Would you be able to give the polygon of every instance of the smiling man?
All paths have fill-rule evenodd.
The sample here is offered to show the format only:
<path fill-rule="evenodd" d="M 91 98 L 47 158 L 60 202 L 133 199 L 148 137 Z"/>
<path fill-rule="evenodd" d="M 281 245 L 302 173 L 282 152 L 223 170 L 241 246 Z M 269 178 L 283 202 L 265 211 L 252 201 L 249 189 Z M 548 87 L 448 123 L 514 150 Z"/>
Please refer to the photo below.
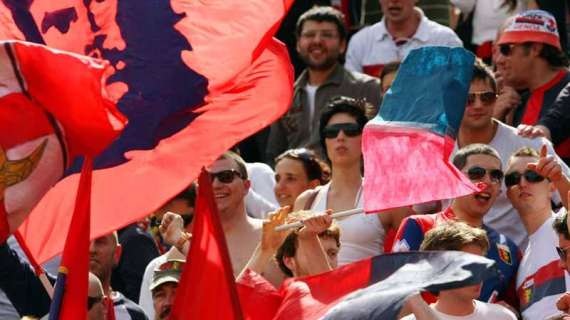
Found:
<path fill-rule="evenodd" d="M 500 275 L 487 279 L 484 283 L 478 300 L 489 301 L 496 293 L 499 300 L 504 300 L 513 306 L 516 302 L 513 284 L 518 267 L 520 254 L 517 246 L 509 239 L 483 223 L 483 218 L 495 202 L 499 193 L 503 175 L 501 168 L 501 160 L 497 152 L 491 147 L 481 144 L 472 144 L 459 150 L 453 158 L 453 165 L 467 175 L 472 182 L 481 184 L 483 188 L 481 192 L 454 199 L 449 207 L 441 213 L 426 215 L 414 215 L 407 218 L 403 221 L 397 233 L 396 240 L 393 251 L 399 251 L 418 250 L 424 238 L 425 233 L 440 224 L 453 220 L 464 222 L 474 227 L 486 230 L 490 245 L 486 255 L 489 259 L 493 259 L 497 264 Z"/>
<path fill-rule="evenodd" d="M 551 143 L 544 138 L 527 139 L 517 135 L 516 129 L 492 118 L 497 101 L 497 84 L 492 71 L 478 58 L 474 65 L 473 76 L 470 87 L 464 115 L 459 131 L 455 151 L 467 145 L 476 143 L 487 144 L 496 150 L 502 160 L 502 167 L 507 167 L 507 162 L 510 156 L 520 148 L 527 146 L 539 150 L 542 145 L 546 145 L 547 153 L 560 160 L 552 147 Z M 527 240 L 527 233 L 519 215 L 508 200 L 503 185 L 501 191 L 491 209 L 484 217 L 485 224 L 512 239 L 519 247 L 525 248 Z M 570 176 L 570 170 L 563 162 L 559 161 L 565 174 Z M 560 203 L 560 197 L 556 193 L 553 199 L 556 203 Z"/>
<path fill-rule="evenodd" d="M 270 162 L 287 149 L 293 148 L 308 147 L 318 152 L 320 151 L 318 125 L 321 114 L 325 108 L 328 101 L 335 96 L 346 96 L 356 98 L 364 98 L 375 107 L 379 106 L 381 92 L 379 80 L 360 73 L 346 70 L 339 62 L 346 49 L 347 33 L 342 13 L 331 7 L 313 7 L 303 14 L 297 22 L 296 33 L 297 40 L 296 49 L 300 57 L 307 67 L 301 74 L 295 83 L 293 100 L 289 110 L 285 115 L 272 125 L 267 150 L 267 155 Z"/>
<path fill-rule="evenodd" d="M 523 223 L 529 235 L 529 243 L 522 259 L 517 276 L 516 285 L 523 319 L 537 319 L 557 313 L 556 302 L 568 289 L 570 284 L 570 278 L 559 265 L 560 258 L 555 246 L 564 247 L 564 243 L 560 242 L 555 231 L 551 227 L 554 220 L 554 215 L 551 205 L 552 192 L 556 189 L 566 194 L 568 190 L 568 179 L 562 173 L 560 165 L 555 158 L 546 156 L 546 148 L 542 148 L 540 156 L 536 150 L 529 148 L 521 148 L 509 160 L 505 178 L 505 183 L 508 197 L 520 215 Z"/>
<path fill-rule="evenodd" d="M 361 72 L 378 77 L 385 64 L 396 61 L 401 61 L 408 55 L 411 50 L 426 46 L 441 46 L 458 47 L 462 46 L 461 41 L 451 29 L 428 19 L 420 9 L 415 7 L 417 0 L 379 0 L 384 16 L 380 22 L 365 28 L 355 34 L 349 43 L 345 66 L 349 70 Z"/>

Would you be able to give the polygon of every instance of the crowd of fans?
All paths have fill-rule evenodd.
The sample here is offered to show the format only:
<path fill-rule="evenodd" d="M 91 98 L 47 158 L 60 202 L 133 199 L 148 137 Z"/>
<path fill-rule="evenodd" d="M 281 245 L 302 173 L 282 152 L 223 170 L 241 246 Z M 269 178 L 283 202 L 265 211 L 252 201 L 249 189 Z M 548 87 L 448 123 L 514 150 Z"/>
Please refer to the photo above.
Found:
<path fill-rule="evenodd" d="M 258 273 L 277 289 L 286 278 L 319 274 L 356 261 L 384 253 L 413 250 L 457 250 L 487 257 L 495 261 L 499 273 L 478 285 L 412 298 L 401 313 L 403 319 L 562 319 L 570 312 L 570 260 L 570 235 L 567 223 L 568 194 L 570 190 L 570 75 L 566 50 L 565 6 L 551 5 L 546 1 L 499 0 L 459 0 L 443 1 L 379 0 L 383 19 L 355 31 L 357 17 L 364 22 L 366 14 L 353 12 L 355 6 L 341 6 L 346 16 L 332 6 L 313 7 L 298 14 L 290 49 L 304 66 L 294 85 L 294 95 L 288 112 L 275 122 L 261 140 L 263 154 L 240 153 L 237 147 L 207 166 L 236 281 L 246 272 Z M 463 197 L 399 208 L 375 215 L 359 214 L 332 220 L 331 213 L 363 207 L 362 130 L 367 121 L 378 114 L 383 96 L 389 91 L 401 62 L 413 49 L 427 46 L 467 47 L 479 57 L 474 64 L 464 117 L 449 161 L 470 180 L 483 186 L 480 192 Z M 114 319 L 168 319 L 192 238 L 190 233 L 197 187 L 193 184 L 144 220 L 93 240 L 90 247 L 89 320 L 99 320 L 114 312 Z M 0 318 L 43 317 L 49 312 L 50 297 L 12 239 L 0 247 L 0 310 Z M 444 12 L 453 18 L 459 9 L 459 19 L 443 26 L 440 16 L 429 19 L 432 12 Z M 304 226 L 290 231 L 276 231 L 277 225 L 300 220 Z M 243 159 L 258 159 L 266 163 L 247 162 Z M 435 3 L 446 10 L 432 10 Z"/>

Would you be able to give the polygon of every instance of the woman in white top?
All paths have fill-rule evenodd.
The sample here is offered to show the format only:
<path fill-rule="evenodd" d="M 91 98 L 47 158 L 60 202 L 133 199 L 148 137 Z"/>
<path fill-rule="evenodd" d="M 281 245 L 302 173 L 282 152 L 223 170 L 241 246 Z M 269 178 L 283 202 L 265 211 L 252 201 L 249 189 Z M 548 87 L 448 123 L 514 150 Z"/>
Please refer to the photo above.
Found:
<path fill-rule="evenodd" d="M 309 208 L 319 212 L 330 209 L 334 212 L 363 207 L 362 190 L 362 159 L 361 138 L 362 130 L 367 120 L 365 113 L 365 102 L 346 97 L 339 97 L 330 102 L 321 116 L 319 130 L 321 144 L 331 165 L 331 181 L 326 185 L 318 188 L 316 192 L 309 190 L 300 195 L 295 204 L 294 210 Z M 341 230 L 340 235 L 341 245 L 337 264 L 342 265 L 382 253 L 385 235 L 388 228 L 397 227 L 403 217 L 396 217 L 397 214 L 359 214 L 336 220 Z"/>

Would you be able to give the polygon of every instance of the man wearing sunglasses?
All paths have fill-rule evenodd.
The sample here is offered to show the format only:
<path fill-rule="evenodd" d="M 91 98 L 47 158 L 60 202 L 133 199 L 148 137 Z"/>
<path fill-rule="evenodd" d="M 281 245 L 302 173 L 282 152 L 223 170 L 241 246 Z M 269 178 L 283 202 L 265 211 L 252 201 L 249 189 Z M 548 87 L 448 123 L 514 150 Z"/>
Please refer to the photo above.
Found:
<path fill-rule="evenodd" d="M 524 91 L 519 106 L 515 109 L 513 123 L 514 127 L 520 124 L 533 125 L 539 122 L 543 116 L 549 112 L 562 89 L 570 82 L 570 74 L 567 69 L 568 65 L 568 59 L 561 46 L 555 18 L 547 12 L 540 10 L 530 10 L 515 16 L 498 39 L 499 53 L 497 63 L 502 65 L 502 75 L 505 82 L 519 91 Z M 555 146 L 558 153 L 565 160 L 570 160 L 570 141 L 565 140 Z"/>
<path fill-rule="evenodd" d="M 291 107 L 285 115 L 272 125 L 267 148 L 267 159 L 272 164 L 275 158 L 288 149 L 306 147 L 313 149 L 321 155 L 318 127 L 321 114 L 330 99 L 337 96 L 345 96 L 365 99 L 375 107 L 380 104 L 381 92 L 379 80 L 361 73 L 349 71 L 339 62 L 346 49 L 347 33 L 342 13 L 330 6 L 313 7 L 298 18 L 295 32 L 297 37 L 296 50 L 307 67 L 300 75 L 294 84 L 294 95 Z"/>
<path fill-rule="evenodd" d="M 560 296 L 570 288 L 570 278 L 559 266 L 559 256 L 556 251 L 555 247 L 559 242 L 557 235 L 551 226 L 554 220 L 554 215 L 551 205 L 552 192 L 556 189 L 567 195 L 570 184 L 567 177 L 562 174 L 561 167 L 554 158 L 546 156 L 546 148 L 542 148 L 540 156 L 536 150 L 529 148 L 522 148 L 512 155 L 509 161 L 505 176 L 505 183 L 508 197 L 518 212 L 529 235 L 529 241 L 520 265 L 516 282 L 517 294 L 522 315 L 524 319 L 537 319 L 557 313 L 556 302 Z"/>
<path fill-rule="evenodd" d="M 472 226 L 484 229 L 487 233 L 490 245 L 486 257 L 495 261 L 499 272 L 498 276 L 493 277 L 484 281 L 479 298 L 480 301 L 500 300 L 505 301 L 512 306 L 516 305 L 516 299 L 514 291 L 514 282 L 519 263 L 520 252 L 517 246 L 508 238 L 483 223 L 483 219 L 494 203 L 500 191 L 503 175 L 501 168 L 501 161 L 497 151 L 487 145 L 479 144 L 473 144 L 460 149 L 454 156 L 452 161 L 455 167 L 465 174 L 474 183 L 480 184 L 483 189 L 481 192 L 454 199 L 449 207 L 442 212 L 436 214 L 422 215 L 413 215 L 403 220 L 397 233 L 393 251 L 419 250 L 421 244 L 424 239 L 424 234 L 437 225 L 453 220 L 464 222 Z"/>
<path fill-rule="evenodd" d="M 519 136 L 516 129 L 493 118 L 493 111 L 496 105 L 497 84 L 492 72 L 479 58 L 474 64 L 473 77 L 470 85 L 468 98 L 458 135 L 455 150 L 470 144 L 477 143 L 487 144 L 498 152 L 502 161 L 502 167 L 506 167 L 509 157 L 520 148 L 527 146 L 539 150 L 542 145 L 546 145 L 548 154 L 558 158 L 550 142 L 541 137 L 530 139 Z M 526 231 L 516 211 L 506 196 L 503 186 L 501 191 L 491 209 L 484 217 L 485 224 L 512 239 L 519 247 L 525 248 L 527 239 Z M 570 168 L 560 161 L 564 174 L 570 177 Z M 557 193 L 554 198 L 555 203 L 560 203 L 560 198 Z"/>
<path fill-rule="evenodd" d="M 570 242 L 570 234 L 568 226 L 568 211 L 563 211 L 555 217 L 554 221 L 552 226 L 557 235 L 558 241 L 558 245 L 556 248 L 559 258 L 559 263 L 560 267 L 566 270 L 566 276 L 568 276 L 568 272 L 570 272 L 570 262 L 569 258 Z M 563 311 L 566 315 L 570 314 L 570 292 L 567 292 L 560 296 L 560 297 L 556 303 L 557 310 Z"/>

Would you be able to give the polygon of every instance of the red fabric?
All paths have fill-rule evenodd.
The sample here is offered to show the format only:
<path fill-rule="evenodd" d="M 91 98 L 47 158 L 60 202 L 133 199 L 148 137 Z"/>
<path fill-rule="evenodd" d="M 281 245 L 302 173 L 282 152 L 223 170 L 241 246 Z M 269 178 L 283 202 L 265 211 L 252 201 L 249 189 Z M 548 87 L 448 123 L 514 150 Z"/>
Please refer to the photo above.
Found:
<path fill-rule="evenodd" d="M 562 70 L 552 79 L 548 82 L 542 86 L 533 91 L 527 102 L 525 110 L 521 120 L 521 123 L 529 125 L 533 125 L 539 120 L 539 116 L 542 109 L 544 97 L 544 93 L 555 85 L 566 75 L 567 71 Z"/>
<path fill-rule="evenodd" d="M 384 252 L 387 253 L 392 252 L 393 245 L 395 240 L 397 230 L 393 228 L 389 228 L 391 229 L 387 230 L 386 235 L 384 239 Z"/>
<path fill-rule="evenodd" d="M 127 153 L 128 162 L 116 167 L 95 171 L 93 178 L 93 202 L 91 237 L 95 238 L 133 222 L 151 213 L 185 188 L 197 177 L 201 167 L 209 164 L 230 147 L 279 118 L 288 108 L 292 96 L 293 73 L 285 46 L 272 39 L 273 33 L 292 1 L 251 0 L 246 2 L 240 1 L 180 2 L 173 2 L 173 9 L 185 15 L 176 26 L 181 34 L 192 40 L 192 50 L 183 52 L 181 57 L 187 65 L 208 79 L 208 94 L 205 104 L 198 111 L 202 113 L 186 127 L 164 140 L 154 149 Z M 20 229 L 30 249 L 40 263 L 46 261 L 61 251 L 70 219 L 68 213 L 73 204 L 72 189 L 79 177 L 71 176 L 59 182 L 38 204 L 27 221 Z"/>
<path fill-rule="evenodd" d="M 272 319 L 275 315 L 279 307 L 282 300 L 281 294 L 264 278 L 260 275 L 250 270 L 246 270 L 237 283 L 237 289 L 241 306 L 244 314 L 244 318 L 250 320 L 261 320 Z"/>
<path fill-rule="evenodd" d="M 364 288 L 369 285 L 371 277 L 371 259 L 366 259 L 344 266 L 332 271 L 313 276 L 303 278 L 287 280 L 283 285 L 281 291 L 283 298 L 281 305 L 274 319 L 276 320 L 281 319 L 285 320 L 292 319 L 319 319 L 331 308 L 338 303 L 347 295 L 358 289 Z"/>
<path fill-rule="evenodd" d="M 492 57 L 493 51 L 493 42 L 489 41 L 483 43 L 477 47 L 476 52 L 477 57 L 481 58 L 482 59 L 489 59 Z"/>
<path fill-rule="evenodd" d="M 0 177 L 7 173 L 8 180 L 0 178 L 0 241 L 6 237 L 6 225 L 10 226 L 8 233 L 12 233 L 21 223 L 46 191 L 62 177 L 64 154 L 93 156 L 100 152 L 120 134 L 126 119 L 118 112 L 114 103 L 107 99 L 102 85 L 107 63 L 94 59 L 54 50 L 37 44 L 15 41 L 5 41 L 0 47 L 0 59 L 2 67 L 3 83 L 0 101 L 0 156 L 9 163 L 28 162 L 27 166 L 17 165 L 10 169 L 0 163 Z M 77 182 L 69 191 L 71 201 L 67 213 L 72 212 Z M 61 131 L 61 144 L 55 136 L 55 128 Z M 47 114 L 53 115 L 54 121 L 50 123 Z M 61 249 L 66 233 L 62 233 Z M 33 144 L 38 145 L 30 149 Z M 27 147 L 30 151 L 24 152 Z"/>
<path fill-rule="evenodd" d="M 65 286 L 55 288 L 64 290 L 63 295 L 63 299 L 60 306 L 59 320 L 74 319 L 87 319 L 87 313 L 88 280 L 89 264 L 89 254 L 90 206 L 91 185 L 92 169 L 92 162 L 91 158 L 86 158 L 82 170 L 77 193 L 75 209 L 73 213 L 70 230 L 67 235 L 65 246 L 62 256 L 60 271 L 64 269 L 66 276 Z M 50 312 L 55 308 L 52 305 Z"/>
<path fill-rule="evenodd" d="M 444 137 L 424 129 L 388 126 L 369 122 L 364 129 L 363 137 L 364 165 L 365 169 L 364 190 L 364 208 L 366 212 L 371 213 L 437 200 L 455 198 L 476 192 L 477 188 L 469 181 L 467 177 L 451 164 L 448 159 L 454 143 L 450 138 Z"/>
<path fill-rule="evenodd" d="M 69 154 L 73 157 L 77 155 L 95 156 L 110 144 L 120 133 L 127 120 L 116 108 L 113 102 L 107 99 L 102 83 L 108 63 L 103 61 L 85 57 L 57 52 L 40 45 L 16 42 L 14 46 L 21 71 L 26 83 L 27 90 L 34 102 L 52 114 L 62 126 L 64 130 Z"/>
<path fill-rule="evenodd" d="M 106 297 L 105 300 L 106 307 L 107 309 L 106 316 L 106 320 L 116 320 L 115 313 L 114 305 L 113 301 L 110 297 Z"/>
<path fill-rule="evenodd" d="M 375 77 L 379 77 L 384 67 L 384 64 L 380 64 L 376 65 L 367 65 L 363 66 L 363 73 Z"/>
<path fill-rule="evenodd" d="M 188 262 L 183 272 L 177 289 L 175 301 L 169 318 L 179 320 L 186 319 L 225 319 L 229 320 L 243 318 L 233 275 L 232 267 L 226 242 L 219 217 L 210 180 L 207 173 L 204 169 L 198 179 L 199 188 L 196 203 L 196 208 L 192 234 L 192 244 L 187 258 Z"/>

